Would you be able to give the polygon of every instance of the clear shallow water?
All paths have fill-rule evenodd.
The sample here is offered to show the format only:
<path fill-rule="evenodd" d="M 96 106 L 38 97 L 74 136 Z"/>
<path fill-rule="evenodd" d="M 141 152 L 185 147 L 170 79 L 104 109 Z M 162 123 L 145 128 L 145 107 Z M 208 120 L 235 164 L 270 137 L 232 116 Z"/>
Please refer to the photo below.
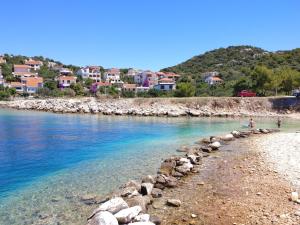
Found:
<path fill-rule="evenodd" d="M 110 192 L 130 179 L 139 178 L 145 174 L 155 174 L 161 159 L 177 153 L 174 151 L 181 145 L 192 144 L 198 137 L 227 132 L 234 129 L 240 129 L 246 120 L 219 119 L 155 118 L 106 117 L 94 115 L 64 115 L 48 113 L 0 110 L 0 224 L 84 224 L 87 216 L 95 206 L 87 206 L 80 201 L 80 196 L 87 194 L 101 195 Z M 258 120 L 258 126 L 265 127 L 274 127 L 274 121 Z M 297 126 L 294 121 L 287 121 L 283 124 L 289 129 Z"/>

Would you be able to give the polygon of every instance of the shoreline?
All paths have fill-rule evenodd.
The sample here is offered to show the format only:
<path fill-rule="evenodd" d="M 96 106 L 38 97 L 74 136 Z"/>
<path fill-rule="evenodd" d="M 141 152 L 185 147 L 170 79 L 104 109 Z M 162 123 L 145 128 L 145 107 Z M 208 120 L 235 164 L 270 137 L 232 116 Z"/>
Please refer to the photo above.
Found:
<path fill-rule="evenodd" d="M 238 98 L 234 97 L 208 98 L 156 98 L 145 99 L 141 98 L 125 99 L 101 99 L 90 97 L 85 98 L 79 98 L 67 99 L 63 98 L 35 99 L 18 99 L 10 101 L 0 101 L 0 108 L 8 108 L 20 110 L 26 110 L 41 111 L 57 113 L 99 114 L 104 115 L 114 115 L 118 116 L 125 115 L 131 116 L 156 117 L 244 117 L 248 116 L 263 117 L 288 116 L 290 114 L 299 119 L 297 113 L 300 107 L 300 100 L 298 103 L 297 99 L 289 98 Z"/>
<path fill-rule="evenodd" d="M 261 188 L 265 186 L 264 193 L 269 188 L 264 184 L 260 185 L 261 175 L 270 175 L 270 168 L 265 164 L 259 162 L 260 153 L 256 149 L 254 152 L 252 142 L 255 138 L 257 142 L 262 135 L 272 133 L 278 130 L 272 130 L 262 129 L 258 131 L 233 132 L 230 134 L 219 137 L 210 144 L 208 138 L 196 143 L 197 145 L 191 148 L 186 148 L 179 150 L 185 153 L 181 156 L 171 157 L 163 161 L 157 175 L 144 177 L 141 182 L 137 181 L 130 181 L 123 186 L 117 191 L 101 202 L 100 206 L 94 211 L 88 219 L 87 225 L 97 225 L 101 219 L 110 219 L 115 222 L 113 213 L 121 225 L 125 217 L 126 223 L 135 222 L 148 222 L 144 225 L 160 224 L 243 224 L 248 221 L 247 215 L 249 207 L 242 204 L 242 200 L 238 198 L 230 201 L 228 197 L 236 198 L 238 193 L 233 193 L 241 189 L 245 189 L 238 183 L 244 179 L 247 185 L 250 184 L 248 179 L 252 179 L 253 175 L 259 175 L 258 180 L 256 176 L 252 187 L 245 187 L 249 190 L 242 194 L 247 198 L 251 190 L 250 205 L 257 207 L 253 202 L 257 200 L 262 204 L 266 201 L 261 196 L 265 194 L 258 191 L 254 193 L 252 189 Z M 273 179 L 281 185 L 271 184 L 280 191 L 280 195 L 271 196 L 269 193 L 265 195 L 269 197 L 281 197 L 281 205 L 291 210 L 290 204 L 286 207 L 290 193 L 288 184 L 277 177 Z M 242 210 L 244 213 L 238 217 L 230 216 L 225 213 L 238 213 Z M 261 220 L 261 215 L 258 214 L 258 210 L 253 217 L 256 222 Z M 116 205 L 120 206 L 117 211 L 121 213 L 112 212 L 110 207 L 116 207 Z M 223 182 L 228 179 L 236 185 L 227 185 Z M 226 205 L 228 200 L 231 212 L 223 209 Z M 197 201 L 203 198 L 205 202 L 205 207 Z M 211 196 L 201 190 L 203 187 L 209 191 Z M 276 212 L 276 219 L 282 219 L 280 215 Z M 222 205 L 221 209 L 215 208 L 218 204 Z M 216 222 L 215 213 L 220 214 Z M 123 214 L 123 219 L 119 219 L 119 214 Z M 215 142 L 222 142 L 221 147 Z M 228 192 L 228 187 L 221 186 L 230 186 L 231 191 Z M 234 208 L 238 202 L 239 209 Z M 242 148 L 242 151 L 237 152 L 238 148 Z M 237 164 L 245 164 L 238 167 Z M 264 222 L 259 224 L 270 224 Z M 201 189 L 199 194 L 197 189 Z M 272 210 L 276 205 L 272 205 Z M 218 192 L 214 189 L 220 189 Z M 139 211 L 134 214 L 135 210 Z M 227 170 L 230 170 L 229 175 Z M 210 209 L 212 214 L 209 214 Z"/>

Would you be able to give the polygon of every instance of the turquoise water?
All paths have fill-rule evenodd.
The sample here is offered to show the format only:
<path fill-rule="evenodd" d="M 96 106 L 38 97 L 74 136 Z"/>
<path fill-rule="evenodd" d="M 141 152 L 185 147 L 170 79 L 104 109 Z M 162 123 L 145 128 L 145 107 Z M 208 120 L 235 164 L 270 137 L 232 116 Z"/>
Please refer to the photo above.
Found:
<path fill-rule="evenodd" d="M 242 125 L 246 123 L 245 119 L 239 120 L 228 119 L 148 118 L 112 117 L 93 115 L 65 115 L 37 112 L 30 112 L 7 110 L 0 110 L 0 224 L 18 224 L 84 224 L 87 216 L 95 206 L 88 206 L 80 201 L 80 196 L 87 194 L 102 195 L 115 189 L 130 179 L 137 179 L 144 175 L 155 173 L 162 159 L 176 153 L 175 149 L 182 145 L 188 145 L 203 136 L 224 133 L 234 129 L 240 129 Z M 258 126 L 267 127 L 274 127 L 274 121 L 258 120 Z M 299 122 L 285 120 L 284 125 L 290 129 L 299 127 Z"/>

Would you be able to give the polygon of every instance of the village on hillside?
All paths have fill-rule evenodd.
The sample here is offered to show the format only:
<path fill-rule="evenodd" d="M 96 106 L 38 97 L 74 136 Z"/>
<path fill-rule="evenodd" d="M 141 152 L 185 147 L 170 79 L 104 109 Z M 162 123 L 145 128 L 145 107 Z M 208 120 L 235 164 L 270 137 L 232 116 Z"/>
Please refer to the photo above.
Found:
<path fill-rule="evenodd" d="M 107 89 L 112 88 L 119 93 L 131 93 L 132 97 L 140 93 L 146 93 L 150 90 L 154 90 L 162 92 L 169 92 L 176 89 L 176 82 L 180 79 L 181 75 L 170 72 L 155 72 L 148 70 L 132 69 L 134 68 L 127 69 L 125 74 L 121 69 L 115 68 L 103 69 L 99 66 L 88 66 L 79 68 L 75 71 L 60 64 L 50 61 L 44 62 L 30 58 L 26 59 L 23 64 L 13 64 L 11 76 L 13 77 L 13 80 L 6 80 L 1 71 L 1 65 L 5 65 L 6 61 L 4 56 L 0 54 L 0 86 L 6 88 L 10 88 L 15 90 L 16 95 L 25 96 L 32 96 L 39 95 L 43 88 L 47 87 L 46 83 L 50 81 L 56 85 L 58 89 L 63 90 L 71 89 L 74 86 L 80 81 L 83 85 L 85 93 L 87 92 L 94 94 L 100 89 L 104 89 L 104 94 L 109 94 Z M 208 72 L 203 75 L 203 81 L 210 85 L 214 85 L 222 83 L 224 82 L 219 76 L 218 72 Z M 53 79 L 46 79 L 40 76 L 39 72 L 42 66 L 46 66 L 50 70 L 57 74 Z"/>

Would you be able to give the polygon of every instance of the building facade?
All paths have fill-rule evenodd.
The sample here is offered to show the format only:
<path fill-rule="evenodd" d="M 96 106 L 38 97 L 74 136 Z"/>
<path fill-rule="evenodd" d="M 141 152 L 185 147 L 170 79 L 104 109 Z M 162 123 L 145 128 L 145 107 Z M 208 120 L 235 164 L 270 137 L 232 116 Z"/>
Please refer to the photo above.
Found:
<path fill-rule="evenodd" d="M 76 74 L 79 76 L 80 76 L 84 79 L 89 79 L 87 78 L 94 80 L 96 82 L 101 82 L 101 76 L 100 67 L 98 66 L 85 66 L 87 67 L 80 68 L 77 72 Z"/>

